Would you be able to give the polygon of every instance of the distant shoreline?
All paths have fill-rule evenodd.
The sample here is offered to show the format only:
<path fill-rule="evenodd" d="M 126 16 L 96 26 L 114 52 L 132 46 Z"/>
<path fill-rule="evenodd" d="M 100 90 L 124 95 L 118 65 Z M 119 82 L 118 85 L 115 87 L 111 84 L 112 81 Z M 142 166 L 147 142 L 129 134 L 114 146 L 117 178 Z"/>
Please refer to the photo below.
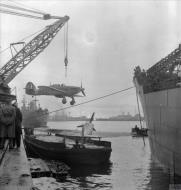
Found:
<path fill-rule="evenodd" d="M 131 136 L 131 132 L 120 132 L 104 131 L 96 131 L 96 133 L 95 134 L 102 138 L 107 138 L 118 137 Z M 51 132 L 57 134 L 62 134 L 66 136 L 67 135 L 72 135 L 74 134 L 78 136 L 81 136 L 81 134 L 79 130 L 62 129 L 61 129 L 50 129 Z"/>
<path fill-rule="evenodd" d="M 95 120 L 98 121 L 140 121 L 140 117 L 139 114 L 137 114 L 133 116 L 129 114 L 125 115 L 121 115 L 108 117 L 99 117 Z M 54 117 L 50 118 L 49 117 L 49 121 L 59 121 L 57 122 L 62 121 L 89 121 L 89 118 L 86 116 L 76 116 L 60 115 L 55 115 Z M 144 118 L 142 115 L 141 118 L 142 122 L 144 119 Z"/>
<path fill-rule="evenodd" d="M 86 120 L 48 120 L 48 122 L 64 122 L 77 121 L 83 121 L 81 122 L 86 121 L 88 121 L 88 119 Z M 104 119 L 98 119 L 94 121 L 138 121 L 140 120 L 118 120 Z M 141 121 L 145 121 L 143 119 Z"/>

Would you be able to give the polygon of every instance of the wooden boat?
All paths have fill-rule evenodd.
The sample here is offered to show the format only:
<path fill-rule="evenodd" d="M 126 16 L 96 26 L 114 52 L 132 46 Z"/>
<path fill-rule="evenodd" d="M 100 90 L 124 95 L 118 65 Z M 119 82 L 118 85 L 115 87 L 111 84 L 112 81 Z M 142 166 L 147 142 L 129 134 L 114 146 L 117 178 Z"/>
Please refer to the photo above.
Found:
<path fill-rule="evenodd" d="M 111 153 L 112 149 L 111 148 L 111 142 L 101 140 L 101 137 L 93 136 L 84 136 L 83 138 L 80 136 L 76 136 L 50 135 L 46 134 L 48 135 L 25 135 L 24 141 L 28 155 L 32 157 L 39 157 L 45 159 L 54 160 L 58 160 L 70 165 L 81 164 L 87 164 L 94 165 L 104 163 L 108 163 Z"/>
<path fill-rule="evenodd" d="M 95 131 L 94 125 L 92 123 L 94 116 L 94 112 L 91 117 L 89 122 L 86 122 L 84 125 L 76 126 L 82 129 L 81 131 L 77 130 L 70 131 L 66 131 L 62 133 L 52 135 L 51 130 L 47 130 L 48 134 L 44 135 L 32 135 L 34 134 L 26 135 L 24 140 L 26 147 L 27 152 L 30 156 L 35 157 L 33 156 L 39 157 L 45 159 L 54 160 L 58 160 L 70 165 L 75 165 L 82 164 L 93 165 L 105 163 L 108 163 L 112 151 L 111 146 L 111 142 L 101 140 L 101 137 L 92 135 L 92 132 Z M 86 133 L 87 131 L 87 135 L 85 135 Z"/>

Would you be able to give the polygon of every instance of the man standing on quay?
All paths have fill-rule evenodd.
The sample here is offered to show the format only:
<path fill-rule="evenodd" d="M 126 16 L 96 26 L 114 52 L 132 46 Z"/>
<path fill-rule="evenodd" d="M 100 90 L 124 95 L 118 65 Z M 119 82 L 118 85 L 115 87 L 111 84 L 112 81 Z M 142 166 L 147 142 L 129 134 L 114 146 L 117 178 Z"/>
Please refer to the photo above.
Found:
<path fill-rule="evenodd" d="M 13 147 L 13 140 L 15 137 L 15 124 L 16 112 L 15 108 L 11 105 L 11 101 L 5 101 L 0 103 L 0 149 L 3 149 L 4 147 L 5 139 L 9 139 L 9 149 L 12 149 Z"/>

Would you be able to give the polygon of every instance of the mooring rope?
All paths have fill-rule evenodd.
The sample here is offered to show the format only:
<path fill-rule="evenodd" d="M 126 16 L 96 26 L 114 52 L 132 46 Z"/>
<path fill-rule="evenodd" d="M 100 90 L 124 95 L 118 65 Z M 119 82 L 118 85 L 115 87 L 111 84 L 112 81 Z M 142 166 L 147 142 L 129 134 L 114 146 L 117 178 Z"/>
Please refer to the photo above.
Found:
<path fill-rule="evenodd" d="M 63 110 L 68 109 L 79 106 L 92 102 L 97 101 L 101 99 L 103 99 L 107 97 L 112 96 L 116 94 L 118 94 L 129 90 L 134 88 L 133 86 L 128 88 L 127 88 L 114 92 L 111 93 L 103 96 L 99 97 L 86 101 L 84 101 L 84 102 L 69 106 L 55 110 L 54 110 L 50 112 L 44 113 L 41 115 L 35 117 L 39 117 L 39 118 L 44 116 L 50 114 Z M 36 116 L 32 116 L 32 118 L 34 117 Z"/>

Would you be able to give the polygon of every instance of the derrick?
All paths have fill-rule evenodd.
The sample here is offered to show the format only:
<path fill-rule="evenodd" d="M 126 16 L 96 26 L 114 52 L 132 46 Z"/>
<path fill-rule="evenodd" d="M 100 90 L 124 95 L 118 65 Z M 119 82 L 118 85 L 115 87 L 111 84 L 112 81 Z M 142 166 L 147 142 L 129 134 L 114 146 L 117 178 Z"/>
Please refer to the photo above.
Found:
<path fill-rule="evenodd" d="M 134 71 L 134 78 L 136 78 L 139 84 L 143 86 L 144 93 L 148 93 L 150 92 L 163 90 L 167 89 L 176 88 L 180 87 L 181 81 L 181 68 L 180 70 L 181 62 L 181 43 L 178 48 L 173 51 L 168 55 L 164 58 L 162 59 L 146 71 L 141 69 L 138 65 Z"/>
<path fill-rule="evenodd" d="M 0 75 L 4 82 L 7 84 L 12 81 L 19 72 L 20 72 L 34 59 L 46 48 L 56 35 L 58 32 L 69 19 L 69 18 L 70 17 L 66 16 L 57 21 L 53 24 L 46 27 L 46 29 L 34 38 L 27 44 L 13 57 L 0 69 Z"/>
<path fill-rule="evenodd" d="M 15 99 L 15 96 L 11 95 L 10 94 L 10 89 L 8 85 L 18 74 L 47 47 L 60 30 L 69 19 L 69 17 L 67 16 L 61 17 L 57 16 L 53 16 L 47 13 L 41 11 L 29 9 L 12 5 L 11 5 L 0 3 L 0 13 L 10 14 L 13 15 L 26 17 L 36 19 L 46 20 L 53 19 L 58 19 L 53 24 L 46 26 L 44 30 L 34 37 L 31 41 L 26 44 L 23 42 L 21 42 L 10 44 L 13 45 L 21 44 L 23 43 L 23 47 L 20 51 L 16 51 L 16 54 L 1 68 L 0 69 L 0 101 L 3 101 L 5 99 Z"/>
<path fill-rule="evenodd" d="M 179 66 L 181 63 L 181 43 L 178 48 L 173 51 L 168 55 L 164 58 L 162 59 L 150 68 L 147 70 L 147 74 L 149 75 L 158 74 L 160 72 L 173 72 L 177 66 Z"/>

